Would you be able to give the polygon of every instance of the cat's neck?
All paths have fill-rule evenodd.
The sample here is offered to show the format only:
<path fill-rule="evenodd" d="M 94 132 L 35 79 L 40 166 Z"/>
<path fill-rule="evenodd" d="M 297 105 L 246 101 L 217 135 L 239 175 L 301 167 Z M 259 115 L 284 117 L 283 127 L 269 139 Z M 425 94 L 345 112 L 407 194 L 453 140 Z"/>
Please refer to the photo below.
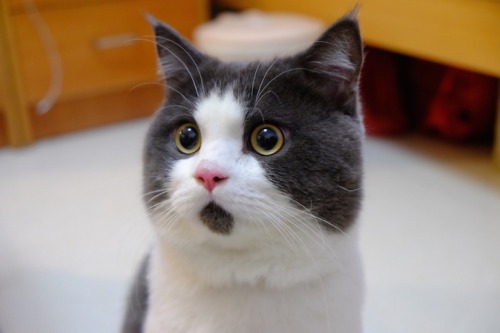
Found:
<path fill-rule="evenodd" d="M 189 285 L 205 285 L 215 287 L 222 287 L 238 285 L 245 286 L 254 286 L 261 285 L 272 288 L 284 288 L 303 283 L 310 283 L 337 273 L 358 260 L 358 228 L 355 224 L 343 234 L 333 233 L 327 234 L 322 240 L 302 238 L 301 243 L 285 247 L 274 239 L 263 239 L 258 243 L 254 242 L 252 247 L 236 249 L 228 249 L 206 242 L 202 243 L 180 244 L 158 237 L 153 248 L 152 263 L 158 274 L 153 274 L 153 279 L 177 279 Z"/>

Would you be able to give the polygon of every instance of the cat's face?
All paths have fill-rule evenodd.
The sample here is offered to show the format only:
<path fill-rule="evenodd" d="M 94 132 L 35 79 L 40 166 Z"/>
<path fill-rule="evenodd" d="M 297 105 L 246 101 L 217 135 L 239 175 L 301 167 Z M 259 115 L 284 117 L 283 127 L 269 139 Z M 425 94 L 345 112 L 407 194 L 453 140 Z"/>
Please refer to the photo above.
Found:
<path fill-rule="evenodd" d="M 363 133 L 358 107 L 357 84 L 362 58 L 362 48 L 356 21 L 346 17 L 334 25 L 308 50 L 297 56 L 265 63 L 239 64 L 225 64 L 201 54 L 169 28 L 158 22 L 154 22 L 160 60 L 166 77 L 167 97 L 165 104 L 157 113 L 148 135 L 145 154 L 145 185 L 146 201 L 158 231 L 179 242 L 202 242 L 213 240 L 234 247 L 241 246 L 243 238 L 249 242 L 276 235 L 289 242 L 298 232 L 333 233 L 346 231 L 355 220 L 359 207 L 361 192 L 361 144 Z"/>

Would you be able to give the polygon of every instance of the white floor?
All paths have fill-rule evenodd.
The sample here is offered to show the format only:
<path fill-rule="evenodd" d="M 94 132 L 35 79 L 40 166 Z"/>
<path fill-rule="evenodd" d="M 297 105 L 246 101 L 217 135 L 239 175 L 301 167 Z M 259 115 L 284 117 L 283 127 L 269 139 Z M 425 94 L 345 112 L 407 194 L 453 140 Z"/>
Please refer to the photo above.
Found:
<path fill-rule="evenodd" d="M 129 280 L 135 265 L 148 246 L 149 232 L 141 201 L 141 149 L 147 121 L 140 121 L 43 141 L 23 150 L 0 149 L 0 330 L 4 333 L 112 333 L 118 330 Z M 366 333 L 500 333 L 500 172 L 493 171 L 487 151 L 451 147 L 428 140 L 410 138 L 398 141 L 369 139 L 366 146 L 366 198 L 362 218 L 364 224 L 362 242 L 367 276 Z"/>

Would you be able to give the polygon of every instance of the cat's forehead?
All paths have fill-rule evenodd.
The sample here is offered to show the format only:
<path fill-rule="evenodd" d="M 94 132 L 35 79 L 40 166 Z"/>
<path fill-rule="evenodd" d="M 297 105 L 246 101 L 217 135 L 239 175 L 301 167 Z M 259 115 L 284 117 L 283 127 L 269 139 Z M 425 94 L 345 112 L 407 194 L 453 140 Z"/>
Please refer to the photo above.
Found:
<path fill-rule="evenodd" d="M 193 116 L 201 130 L 203 132 L 212 136 L 230 136 L 235 137 L 240 136 L 243 130 L 244 116 L 244 107 L 241 102 L 236 97 L 231 86 L 223 91 L 217 90 L 213 90 L 201 98 L 197 104 Z"/>
<path fill-rule="evenodd" d="M 255 94 L 268 88 L 274 82 L 276 78 L 281 77 L 284 72 L 289 72 L 291 63 L 284 59 L 277 59 L 273 61 L 264 61 L 245 63 L 240 63 L 234 62 L 230 63 L 226 63 L 215 61 L 209 61 L 200 68 L 200 83 L 205 89 L 205 93 L 210 93 L 217 91 L 223 94 L 227 91 L 232 90 L 234 94 L 240 98 L 250 98 L 249 94 Z"/>

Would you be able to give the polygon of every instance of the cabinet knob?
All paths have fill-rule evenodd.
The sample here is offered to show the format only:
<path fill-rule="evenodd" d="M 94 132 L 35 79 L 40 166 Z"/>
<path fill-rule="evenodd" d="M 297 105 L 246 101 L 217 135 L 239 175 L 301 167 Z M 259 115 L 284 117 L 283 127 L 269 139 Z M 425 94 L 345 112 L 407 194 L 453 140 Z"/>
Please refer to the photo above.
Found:
<path fill-rule="evenodd" d="M 132 45 L 137 43 L 139 36 L 135 33 L 129 32 L 131 33 L 125 33 L 113 35 L 104 36 L 100 37 L 94 39 L 93 44 L 94 48 L 98 50 L 104 50 L 123 47 Z"/>

